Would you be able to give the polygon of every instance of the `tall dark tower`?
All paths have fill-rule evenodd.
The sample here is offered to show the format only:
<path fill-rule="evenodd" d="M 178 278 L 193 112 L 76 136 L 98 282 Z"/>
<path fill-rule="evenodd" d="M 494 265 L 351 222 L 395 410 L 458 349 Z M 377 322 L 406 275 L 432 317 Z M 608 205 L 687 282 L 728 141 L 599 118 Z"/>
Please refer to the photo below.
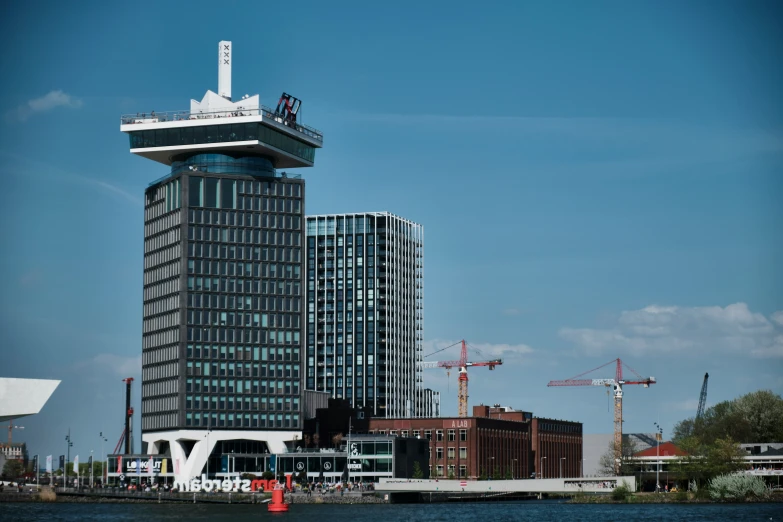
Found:
<path fill-rule="evenodd" d="M 120 130 L 130 136 L 130 152 L 170 167 L 169 174 L 151 183 L 145 192 L 142 378 L 142 438 L 150 454 L 170 453 L 178 479 L 220 471 L 219 455 L 232 452 L 236 463 L 242 456 L 284 451 L 284 442 L 298 436 L 302 421 L 303 361 L 305 225 L 304 212 L 305 184 L 301 177 L 277 170 L 314 166 L 316 148 L 322 147 L 323 134 L 298 120 L 300 101 L 284 93 L 275 110 L 262 106 L 257 95 L 231 100 L 231 42 L 219 42 L 219 93 L 208 91 L 200 102 L 192 99 L 189 111 L 123 115 Z"/>

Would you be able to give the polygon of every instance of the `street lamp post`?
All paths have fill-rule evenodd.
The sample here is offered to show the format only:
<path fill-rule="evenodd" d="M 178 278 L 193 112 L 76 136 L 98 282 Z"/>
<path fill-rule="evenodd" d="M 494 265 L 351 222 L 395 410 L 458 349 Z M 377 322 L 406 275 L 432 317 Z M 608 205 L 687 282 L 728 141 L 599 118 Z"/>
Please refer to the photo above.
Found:
<path fill-rule="evenodd" d="M 104 442 L 107 442 L 107 438 L 103 436 L 103 432 L 99 432 L 99 436 L 101 440 L 101 453 L 102 457 L 101 464 L 101 485 L 105 487 L 104 474 L 104 461 L 106 460 L 106 456 L 104 452 Z M 106 463 L 106 468 L 108 468 L 107 461 Z"/>
<path fill-rule="evenodd" d="M 563 476 L 562 471 L 563 461 L 566 460 L 566 457 L 562 457 L 561 459 L 560 457 L 560 478 L 562 479 Z"/>
<path fill-rule="evenodd" d="M 660 492 L 660 484 L 659 480 L 660 470 L 660 457 L 659 453 L 660 449 L 660 444 L 662 437 L 662 429 L 657 422 L 653 422 L 657 429 L 656 436 L 657 443 L 656 450 L 656 492 Z"/>
<path fill-rule="evenodd" d="M 351 445 L 350 441 L 352 432 L 352 416 L 349 416 L 349 426 L 347 442 L 346 453 L 347 454 L 346 461 L 347 472 L 346 475 L 346 480 L 350 485 L 351 481 Z"/>
<path fill-rule="evenodd" d="M 70 449 L 73 445 L 70 434 L 70 427 L 68 433 L 65 438 L 67 445 L 67 454 L 63 472 L 64 474 L 63 483 L 63 487 L 67 487 L 67 467 L 70 460 Z"/>
<path fill-rule="evenodd" d="M 206 476 L 209 477 L 209 466 L 211 454 L 212 453 L 210 449 L 209 442 L 209 436 L 211 429 L 211 414 L 208 414 L 208 427 L 207 431 L 205 435 L 206 441 L 206 449 L 207 453 L 206 468 Z"/>
<path fill-rule="evenodd" d="M 93 466 L 94 468 L 93 461 L 93 450 L 91 450 L 90 453 L 90 457 L 89 461 L 90 465 L 90 488 L 94 488 L 93 473 Z"/>
<path fill-rule="evenodd" d="M 544 477 L 544 471 L 543 464 L 543 460 L 547 458 L 546 456 L 542 456 L 540 460 L 541 465 L 540 466 L 540 478 L 543 479 Z"/>

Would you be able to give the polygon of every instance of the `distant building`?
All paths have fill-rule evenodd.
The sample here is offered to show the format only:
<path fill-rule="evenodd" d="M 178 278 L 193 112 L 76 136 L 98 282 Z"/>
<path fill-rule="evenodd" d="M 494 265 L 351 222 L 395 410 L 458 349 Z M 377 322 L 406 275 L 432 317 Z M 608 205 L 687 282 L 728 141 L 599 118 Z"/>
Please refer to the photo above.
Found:
<path fill-rule="evenodd" d="M 373 416 L 391 418 L 439 416 L 439 397 L 437 392 L 423 388 L 421 371 L 423 327 L 423 226 L 387 212 L 307 216 L 307 334 L 306 389 L 324 392 L 337 399 L 346 399 L 356 406 L 371 408 Z"/>
<path fill-rule="evenodd" d="M 569 465 L 563 462 L 563 477 L 579 477 L 579 468 L 576 459 L 581 458 L 581 423 L 535 418 L 532 413 L 516 410 L 509 407 L 477 405 L 473 409 L 473 416 L 466 418 L 370 419 L 370 432 L 394 435 L 405 437 L 412 436 L 430 440 L 430 455 L 429 464 L 431 476 L 463 478 L 473 478 L 497 476 L 515 478 L 533 478 L 537 472 L 536 458 L 544 457 L 545 471 L 547 478 L 559 477 L 559 458 L 570 456 L 575 461 Z M 556 463 L 550 477 L 548 463 L 549 458 Z"/>
<path fill-rule="evenodd" d="M 0 444 L 0 454 L 6 459 L 21 460 L 26 465 L 29 458 L 27 446 L 25 442 L 12 442 L 10 445 L 6 443 L 4 444 Z"/>

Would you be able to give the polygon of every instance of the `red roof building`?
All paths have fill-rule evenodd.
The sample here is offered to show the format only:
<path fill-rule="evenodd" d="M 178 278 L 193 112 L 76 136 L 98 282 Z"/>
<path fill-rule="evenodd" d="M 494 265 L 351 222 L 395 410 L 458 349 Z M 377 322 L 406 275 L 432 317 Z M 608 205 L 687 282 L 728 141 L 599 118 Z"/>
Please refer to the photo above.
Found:
<path fill-rule="evenodd" d="M 658 456 L 662 457 L 683 456 L 689 455 L 670 441 L 666 442 L 662 442 L 659 446 L 654 446 L 634 454 L 635 457 L 654 457 Z"/>

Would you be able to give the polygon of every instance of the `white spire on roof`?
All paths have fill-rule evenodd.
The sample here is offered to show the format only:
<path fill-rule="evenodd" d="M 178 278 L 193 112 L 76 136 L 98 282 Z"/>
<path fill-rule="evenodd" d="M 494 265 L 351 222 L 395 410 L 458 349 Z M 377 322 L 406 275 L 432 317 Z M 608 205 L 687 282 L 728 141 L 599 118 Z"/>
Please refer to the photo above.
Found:
<path fill-rule="evenodd" d="M 250 96 L 246 95 L 236 102 L 231 102 L 231 77 L 232 45 L 230 41 L 219 41 L 218 93 L 208 90 L 201 101 L 191 100 L 191 115 L 218 113 L 234 113 L 244 116 L 258 114 L 260 103 L 259 95 Z"/>
<path fill-rule="evenodd" d="M 231 73 L 232 51 L 232 45 L 230 41 L 220 41 L 219 44 L 218 62 L 219 66 L 218 71 L 218 94 L 230 101 L 231 99 Z"/>

